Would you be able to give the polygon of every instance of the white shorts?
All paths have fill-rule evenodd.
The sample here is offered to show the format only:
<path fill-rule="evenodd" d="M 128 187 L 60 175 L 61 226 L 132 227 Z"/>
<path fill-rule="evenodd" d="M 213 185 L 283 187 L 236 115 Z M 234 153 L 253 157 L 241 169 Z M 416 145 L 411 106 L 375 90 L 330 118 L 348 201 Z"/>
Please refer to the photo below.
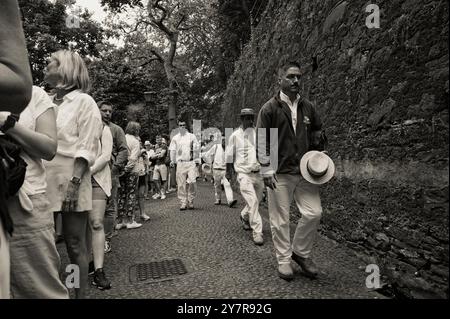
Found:
<path fill-rule="evenodd" d="M 157 181 L 161 178 L 162 181 L 167 181 L 168 172 L 167 167 L 165 164 L 161 164 L 159 165 L 155 165 L 153 172 L 153 180 L 157 180 Z"/>

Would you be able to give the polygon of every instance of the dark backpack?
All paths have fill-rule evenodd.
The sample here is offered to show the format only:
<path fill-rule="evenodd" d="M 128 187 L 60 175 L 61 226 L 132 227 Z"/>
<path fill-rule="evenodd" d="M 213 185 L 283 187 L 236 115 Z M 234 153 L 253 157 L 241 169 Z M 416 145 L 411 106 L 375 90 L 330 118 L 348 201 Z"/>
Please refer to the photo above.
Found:
<path fill-rule="evenodd" d="M 13 231 L 13 224 L 8 210 L 7 201 L 10 197 L 15 195 L 19 190 L 24 182 L 27 164 L 20 156 L 21 151 L 21 147 L 9 137 L 1 134 L 0 139 L 0 216 L 4 229 L 11 235 Z"/>

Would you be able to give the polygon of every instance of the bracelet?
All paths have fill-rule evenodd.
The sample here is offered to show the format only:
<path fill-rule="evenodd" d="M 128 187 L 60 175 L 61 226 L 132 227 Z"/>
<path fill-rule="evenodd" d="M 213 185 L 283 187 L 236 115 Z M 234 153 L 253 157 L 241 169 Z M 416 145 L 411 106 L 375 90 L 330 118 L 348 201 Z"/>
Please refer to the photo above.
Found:
<path fill-rule="evenodd" d="M 1 130 L 4 134 L 5 133 L 10 129 L 14 127 L 19 118 L 19 115 L 14 114 L 10 114 L 7 118 L 4 123 L 0 128 L 0 132 Z"/>

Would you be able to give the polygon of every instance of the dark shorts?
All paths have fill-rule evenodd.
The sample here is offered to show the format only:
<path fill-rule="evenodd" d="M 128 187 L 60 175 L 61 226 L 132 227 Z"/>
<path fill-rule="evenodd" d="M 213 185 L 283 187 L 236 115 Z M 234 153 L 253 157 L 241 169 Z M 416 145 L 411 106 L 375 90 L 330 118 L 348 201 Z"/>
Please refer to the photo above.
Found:
<path fill-rule="evenodd" d="M 144 176 L 139 176 L 138 185 L 138 187 L 145 186 L 146 184 L 146 175 L 142 175 Z"/>
<path fill-rule="evenodd" d="M 95 180 L 94 178 L 91 178 L 92 186 L 92 200 L 107 200 L 107 196 L 106 194 L 100 186 Z"/>

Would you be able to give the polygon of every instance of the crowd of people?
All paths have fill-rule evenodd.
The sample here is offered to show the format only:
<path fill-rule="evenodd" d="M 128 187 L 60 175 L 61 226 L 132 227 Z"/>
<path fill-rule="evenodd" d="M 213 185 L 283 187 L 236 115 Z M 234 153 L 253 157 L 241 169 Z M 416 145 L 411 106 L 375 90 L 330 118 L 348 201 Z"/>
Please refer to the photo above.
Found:
<path fill-rule="evenodd" d="M 56 248 L 57 233 L 62 234 L 71 264 L 79 268 L 79 286 L 75 288 L 75 298 L 84 298 L 90 282 L 101 290 L 113 287 L 104 270 L 105 253 L 112 251 L 111 238 L 121 229 L 137 229 L 150 219 L 145 209 L 145 200 L 166 200 L 166 194 L 176 190 L 181 211 L 195 209 L 197 182 L 201 173 L 210 175 L 214 185 L 215 205 L 221 205 L 224 190 L 227 205 L 232 208 L 237 204 L 230 181 L 235 173 L 244 203 L 240 216 L 243 229 L 251 231 L 254 245 L 264 245 L 263 224 L 258 206 L 267 190 L 271 232 L 277 260 L 279 277 L 289 281 L 294 277 L 291 261 L 296 262 L 307 276 L 315 278 L 319 271 L 310 257 L 322 211 L 318 185 L 325 183 L 334 175 L 334 162 L 323 152 L 313 150 L 320 147 L 323 138 L 321 120 L 312 103 L 302 96 L 299 84 L 305 70 L 297 63 L 285 63 L 279 70 L 278 78 L 280 89 L 274 97 L 264 104 L 257 115 L 251 107 L 240 110 L 241 126 L 229 136 L 215 135 L 208 145 L 202 148 L 202 140 L 188 130 L 186 121 L 179 119 L 177 129 L 167 136 L 156 135 L 154 144 L 149 140 L 142 142 L 140 136 L 141 125 L 130 120 L 124 129 L 111 122 L 114 106 L 106 100 L 96 101 L 89 93 L 91 83 L 86 65 L 78 53 L 61 49 L 51 55 L 44 76 L 49 92 L 32 84 L 15 0 L 8 0 L 0 3 L 0 136 L 0 142 L 8 140 L 20 149 L 20 159 L 24 161 L 22 182 L 18 191 L 11 195 L 3 187 L 0 192 L 5 205 L 0 211 L 0 298 L 69 298 L 68 290 L 60 278 L 60 257 Z M 289 209 L 294 199 L 302 215 L 291 242 L 289 223 Z M 9 175 L 1 173 L 0 181 L 6 183 Z M 3 33 L 6 24 L 15 32 Z M 61 230 L 54 228 L 59 218 Z M 2 171 L 8 172 L 9 166 L 4 164 Z"/>

